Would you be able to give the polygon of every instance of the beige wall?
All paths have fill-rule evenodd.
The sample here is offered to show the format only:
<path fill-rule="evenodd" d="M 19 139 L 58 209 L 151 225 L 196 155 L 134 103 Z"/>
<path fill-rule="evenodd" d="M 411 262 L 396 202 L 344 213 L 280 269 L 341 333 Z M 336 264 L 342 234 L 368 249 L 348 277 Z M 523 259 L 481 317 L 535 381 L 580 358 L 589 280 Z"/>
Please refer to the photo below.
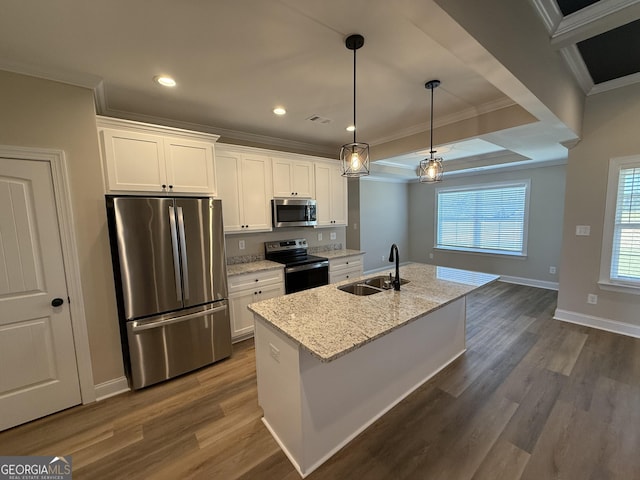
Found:
<path fill-rule="evenodd" d="M 350 249 L 359 250 L 361 249 L 360 238 L 360 230 L 361 226 L 360 217 L 360 178 L 348 178 L 348 224 L 346 232 L 346 247 Z"/>
<path fill-rule="evenodd" d="M 398 246 L 400 261 L 405 262 L 409 261 L 408 219 L 409 215 L 408 198 L 408 188 L 406 183 L 397 183 L 364 179 L 360 183 L 360 248 L 366 252 L 364 256 L 364 270 L 366 271 L 390 266 L 388 259 L 391 245 L 394 243 Z"/>
<path fill-rule="evenodd" d="M 227 257 L 248 256 L 264 256 L 264 243 L 268 241 L 275 241 L 289 239 L 303 238 L 307 239 L 310 248 L 317 248 L 328 247 L 334 245 L 341 244 L 343 248 L 346 246 L 346 238 L 345 227 L 336 227 L 318 228 L 308 227 L 292 228 L 281 228 L 271 232 L 244 234 L 231 234 L 225 235 L 226 251 Z M 239 246 L 239 240 L 245 240 L 245 249 L 240 251 Z M 330 235 L 332 232 L 336 234 L 336 240 L 331 240 Z M 319 234 L 322 234 L 322 240 L 317 239 Z"/>
<path fill-rule="evenodd" d="M 640 84 L 588 97 L 586 105 L 582 141 L 569 152 L 565 206 L 565 218 L 558 309 L 636 325 L 640 325 L 640 295 L 610 292 L 598 289 L 597 281 L 599 277 L 606 189 L 609 159 L 615 157 L 640 154 L 640 135 L 636 132 L 640 114 Z M 576 225 L 591 225 L 591 235 L 587 237 L 576 237 L 575 232 Z M 587 304 L 588 293 L 598 294 L 598 305 Z"/>
<path fill-rule="evenodd" d="M 0 144 L 16 146 L 58 149 L 64 151 L 67 162 L 76 231 L 81 276 L 94 379 L 96 384 L 122 376 L 123 370 L 105 212 L 104 197 L 94 110 L 93 92 L 87 89 L 0 71 Z"/>
<path fill-rule="evenodd" d="M 560 165 L 461 177 L 445 177 L 442 184 L 434 185 L 411 183 L 409 189 L 409 203 L 410 207 L 409 230 L 411 259 L 415 261 L 540 281 L 554 283 L 558 281 L 558 274 L 549 274 L 549 266 L 559 266 L 562 237 L 563 213 L 563 205 L 565 190 L 565 165 Z M 528 251 L 527 258 L 517 258 L 492 255 L 439 251 L 434 250 L 435 200 L 435 187 L 471 185 L 499 182 L 528 180 L 531 184 L 529 203 Z M 433 259 L 428 258 L 430 253 L 434 255 Z"/>

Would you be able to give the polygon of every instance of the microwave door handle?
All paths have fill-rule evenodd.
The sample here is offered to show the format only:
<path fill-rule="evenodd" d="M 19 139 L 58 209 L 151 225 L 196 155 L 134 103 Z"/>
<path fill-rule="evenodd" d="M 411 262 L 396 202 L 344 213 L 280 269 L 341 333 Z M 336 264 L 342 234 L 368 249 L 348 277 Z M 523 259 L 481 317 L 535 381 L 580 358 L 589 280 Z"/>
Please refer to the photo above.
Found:
<path fill-rule="evenodd" d="M 310 211 L 310 207 L 311 206 L 307 205 L 305 207 L 305 221 L 310 221 L 310 215 L 311 217 Z"/>
<path fill-rule="evenodd" d="M 180 244 L 180 249 L 182 268 L 183 278 L 184 298 L 185 300 L 189 299 L 189 279 L 187 257 L 186 243 L 184 223 L 183 208 L 181 207 L 177 207 L 178 228 Z"/>
<path fill-rule="evenodd" d="M 169 214 L 171 238 L 172 245 L 173 259 L 174 270 L 176 290 L 177 294 L 177 300 L 182 303 L 182 291 L 180 275 L 179 250 L 178 245 L 178 238 L 176 224 L 176 219 L 175 210 L 173 206 L 169 206 Z"/>

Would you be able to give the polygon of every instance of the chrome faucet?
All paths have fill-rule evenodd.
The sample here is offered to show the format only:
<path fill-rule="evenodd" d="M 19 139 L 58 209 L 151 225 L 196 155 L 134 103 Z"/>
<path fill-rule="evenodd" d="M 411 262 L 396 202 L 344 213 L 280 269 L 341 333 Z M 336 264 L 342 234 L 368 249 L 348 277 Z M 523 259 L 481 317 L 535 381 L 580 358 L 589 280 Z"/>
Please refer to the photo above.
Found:
<path fill-rule="evenodd" d="M 392 282 L 395 291 L 400 291 L 400 287 L 399 262 L 399 257 L 398 248 L 395 243 L 391 246 L 389 258 L 389 262 L 394 262 L 394 249 L 395 251 L 395 278 Z"/>

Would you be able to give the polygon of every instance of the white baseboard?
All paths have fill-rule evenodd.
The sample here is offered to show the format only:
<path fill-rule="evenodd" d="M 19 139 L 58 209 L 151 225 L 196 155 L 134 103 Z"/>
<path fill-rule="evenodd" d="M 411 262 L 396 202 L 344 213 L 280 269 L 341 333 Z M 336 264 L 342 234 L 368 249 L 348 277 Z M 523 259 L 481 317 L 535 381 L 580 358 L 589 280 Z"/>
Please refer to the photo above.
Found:
<path fill-rule="evenodd" d="M 130 390 L 127 379 L 125 376 L 114 379 L 98 384 L 94 386 L 96 395 L 96 401 L 100 401 L 119 394 L 126 392 Z"/>
<path fill-rule="evenodd" d="M 636 338 L 640 338 L 640 326 L 616 321 L 608 319 L 560 309 L 556 309 L 554 315 L 554 319 L 570 323 L 581 325 L 615 333 L 633 337 Z"/>
<path fill-rule="evenodd" d="M 501 275 L 499 281 L 503 282 L 546 289 L 558 291 L 559 287 L 558 282 L 554 282 L 532 279 L 520 277 Z"/>

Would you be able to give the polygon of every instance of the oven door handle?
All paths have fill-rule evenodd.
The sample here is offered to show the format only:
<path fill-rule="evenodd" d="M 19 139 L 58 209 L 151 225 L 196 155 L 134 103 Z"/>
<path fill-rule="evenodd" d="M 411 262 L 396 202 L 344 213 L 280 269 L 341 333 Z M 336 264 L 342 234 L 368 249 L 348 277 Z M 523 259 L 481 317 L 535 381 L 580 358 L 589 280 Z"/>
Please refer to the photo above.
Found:
<path fill-rule="evenodd" d="M 323 261 L 325 262 L 320 262 L 316 263 L 297 266 L 289 267 L 285 267 L 285 274 L 294 273 L 302 271 L 316 269 L 325 267 L 328 268 L 328 261 Z"/>

